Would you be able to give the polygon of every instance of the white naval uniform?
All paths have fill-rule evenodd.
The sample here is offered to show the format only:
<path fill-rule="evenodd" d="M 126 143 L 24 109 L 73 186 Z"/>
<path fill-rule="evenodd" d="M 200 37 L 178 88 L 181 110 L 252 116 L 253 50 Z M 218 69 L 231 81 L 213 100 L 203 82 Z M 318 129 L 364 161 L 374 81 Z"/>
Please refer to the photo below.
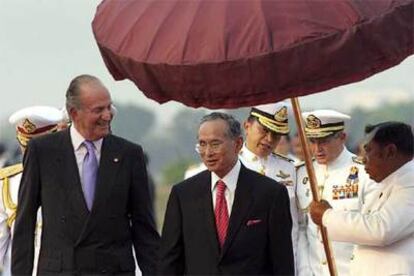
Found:
<path fill-rule="evenodd" d="M 377 276 L 388 275 L 414 275 L 414 161 L 410 161 L 383 180 L 372 198 L 362 208 L 361 212 L 345 212 L 334 210 L 328 210 L 323 217 L 323 223 L 327 228 L 331 239 L 353 242 L 357 245 L 354 252 L 354 258 L 351 263 L 351 275 L 373 275 Z"/>
<path fill-rule="evenodd" d="M 340 155 L 332 162 L 326 166 L 313 162 L 321 198 L 329 202 L 333 209 L 338 210 L 359 211 L 363 203 L 371 195 L 377 186 L 369 177 L 365 172 L 363 165 L 356 163 L 353 159 L 354 155 L 344 148 Z M 299 231 L 299 238 L 298 245 L 301 251 L 301 256 L 308 256 L 308 258 L 300 258 L 298 273 L 300 275 L 330 275 L 327 263 L 321 236 L 318 226 L 313 223 L 308 212 L 308 207 L 312 200 L 312 194 L 310 188 L 310 183 L 306 171 L 306 167 L 303 165 L 297 168 L 297 184 L 296 194 L 298 202 L 299 212 L 303 214 L 305 219 L 300 222 Z M 336 242 L 332 242 L 333 255 L 335 259 L 337 271 L 339 276 L 349 275 L 349 266 L 354 254 L 352 254 L 354 246 L 352 243 Z"/>
<path fill-rule="evenodd" d="M 243 165 L 252 170 L 260 173 L 273 179 L 286 186 L 289 195 L 290 203 L 290 210 L 292 218 L 292 242 L 294 255 L 296 264 L 296 260 L 298 229 L 297 207 L 295 199 L 296 171 L 293 161 L 288 158 L 273 153 L 266 158 L 259 158 L 244 145 L 239 154 L 239 158 L 243 164 Z"/>
<path fill-rule="evenodd" d="M 0 263 L 3 270 L 1 275 L 6 276 L 11 275 L 11 250 L 16 208 L 11 209 L 9 204 L 16 205 L 18 198 L 18 193 L 20 182 L 22 175 L 21 168 L 19 173 L 11 175 L 10 177 L 3 178 L 0 179 L 0 189 L 1 193 L 0 208 Z M 40 247 L 41 227 L 41 214 L 39 209 L 37 219 L 37 223 L 35 237 L 35 259 L 33 269 L 33 275 L 36 275 L 37 267 L 37 261 Z M 3 170 L 13 167 L 22 166 L 19 164 L 4 168 Z M 6 178 L 8 182 L 8 188 L 6 185 Z M 10 227 L 8 223 L 8 219 L 12 226 Z"/>

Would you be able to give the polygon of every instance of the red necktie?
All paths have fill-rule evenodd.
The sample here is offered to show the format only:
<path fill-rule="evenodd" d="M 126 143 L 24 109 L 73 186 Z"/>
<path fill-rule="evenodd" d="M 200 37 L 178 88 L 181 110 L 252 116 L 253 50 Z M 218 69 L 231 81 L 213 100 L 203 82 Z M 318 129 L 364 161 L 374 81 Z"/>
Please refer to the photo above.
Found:
<path fill-rule="evenodd" d="M 220 248 L 222 248 L 226 237 L 228 225 L 229 216 L 228 213 L 227 204 L 225 196 L 225 191 L 226 187 L 225 183 L 221 180 L 218 180 L 216 186 L 216 197 L 215 214 L 216 228 L 220 246 Z"/>

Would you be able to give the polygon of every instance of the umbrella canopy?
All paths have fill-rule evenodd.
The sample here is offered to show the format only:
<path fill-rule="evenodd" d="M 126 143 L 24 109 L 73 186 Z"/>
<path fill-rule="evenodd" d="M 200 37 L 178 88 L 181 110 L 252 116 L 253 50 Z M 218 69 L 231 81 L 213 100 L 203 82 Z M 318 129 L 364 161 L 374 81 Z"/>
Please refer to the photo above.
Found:
<path fill-rule="evenodd" d="M 204 1 L 200 0 L 140 0 L 130 1 L 104 0 L 99 6 L 92 24 L 95 37 L 107 68 L 116 80 L 131 79 L 145 95 L 161 103 L 172 100 L 194 107 L 223 108 L 233 108 L 277 101 L 288 97 L 306 95 L 363 79 L 399 63 L 414 52 L 414 0 L 298 0 L 286 1 L 258 0 L 241 1 L 237 0 Z"/>

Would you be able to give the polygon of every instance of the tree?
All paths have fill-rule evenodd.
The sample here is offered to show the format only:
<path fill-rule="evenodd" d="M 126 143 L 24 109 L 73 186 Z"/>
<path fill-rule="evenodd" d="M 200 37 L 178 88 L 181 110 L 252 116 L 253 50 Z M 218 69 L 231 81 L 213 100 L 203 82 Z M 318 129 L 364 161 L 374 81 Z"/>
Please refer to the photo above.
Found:
<path fill-rule="evenodd" d="M 113 130 L 116 134 L 134 142 L 138 143 L 142 143 L 144 139 L 155 127 L 155 114 L 151 111 L 149 111 L 141 107 L 130 105 L 126 105 L 116 104 L 117 113 L 113 120 L 112 125 Z"/>

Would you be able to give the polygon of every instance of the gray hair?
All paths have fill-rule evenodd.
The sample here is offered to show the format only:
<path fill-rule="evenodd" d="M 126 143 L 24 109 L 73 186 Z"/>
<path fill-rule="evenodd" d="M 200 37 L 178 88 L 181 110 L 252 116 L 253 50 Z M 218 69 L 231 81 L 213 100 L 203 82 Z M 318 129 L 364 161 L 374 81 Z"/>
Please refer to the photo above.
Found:
<path fill-rule="evenodd" d="M 96 77 L 91 75 L 84 74 L 76 77 L 71 81 L 68 88 L 66 92 L 66 109 L 69 113 L 71 109 L 72 108 L 79 109 L 81 108 L 80 97 L 81 86 L 84 84 L 91 83 L 95 82 L 96 83 L 102 84 L 100 80 Z"/>
<path fill-rule="evenodd" d="M 200 126 L 204 123 L 206 122 L 218 120 L 222 120 L 226 122 L 228 126 L 227 132 L 227 136 L 232 139 L 234 139 L 238 138 L 242 136 L 241 131 L 241 126 L 239 122 L 232 116 L 228 114 L 220 112 L 213 112 L 209 114 L 204 116 L 203 117 L 200 122 Z"/>

